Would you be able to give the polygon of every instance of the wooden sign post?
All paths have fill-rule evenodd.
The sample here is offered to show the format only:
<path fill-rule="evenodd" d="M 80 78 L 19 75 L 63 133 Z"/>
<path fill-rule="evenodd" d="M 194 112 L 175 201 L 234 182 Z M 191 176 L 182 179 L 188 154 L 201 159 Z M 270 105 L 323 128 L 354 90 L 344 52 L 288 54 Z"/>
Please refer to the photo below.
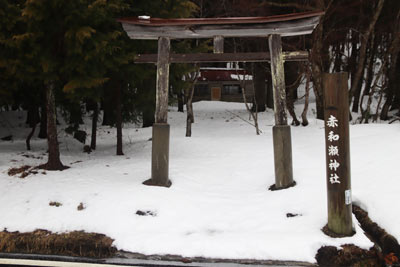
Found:
<path fill-rule="evenodd" d="M 328 223 L 324 230 L 326 234 L 337 237 L 350 236 L 354 234 L 352 223 L 352 208 L 351 189 L 350 166 L 349 131 L 349 117 L 348 94 L 348 73 L 335 73 L 333 74 L 324 74 L 323 78 L 324 100 L 325 131 L 326 153 L 326 168 L 327 180 L 328 202 Z"/>

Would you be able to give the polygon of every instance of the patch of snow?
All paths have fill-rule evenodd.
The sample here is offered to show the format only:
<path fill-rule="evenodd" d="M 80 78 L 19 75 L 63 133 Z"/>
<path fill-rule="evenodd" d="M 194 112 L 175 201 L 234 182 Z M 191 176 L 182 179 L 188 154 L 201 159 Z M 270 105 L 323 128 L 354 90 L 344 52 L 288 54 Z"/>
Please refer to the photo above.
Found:
<path fill-rule="evenodd" d="M 42 172 L 22 179 L 6 175 L 9 168 L 27 165 L 35 166 L 46 162 L 47 140 L 31 139 L 32 151 L 26 152 L 24 139 L 30 129 L 24 127 L 25 116 L 3 113 L 13 124 L 7 128 L 1 124 L 0 133 L 12 133 L 15 137 L 13 142 L 0 141 L 0 229 L 25 232 L 41 228 L 56 232 L 79 230 L 102 233 L 114 239 L 114 244 L 118 249 L 147 254 L 173 254 L 221 258 L 246 258 L 270 260 L 293 260 L 315 262 L 315 254 L 321 246 L 351 243 L 367 249 L 373 245 L 363 233 L 354 217 L 353 222 L 357 233 L 353 237 L 334 239 L 323 234 L 321 229 L 327 222 L 327 208 L 325 160 L 324 123 L 315 119 L 311 106 L 309 114 L 309 127 L 292 127 L 293 164 L 295 187 L 279 191 L 269 191 L 268 187 L 274 183 L 272 128 L 275 120 L 271 109 L 259 114 L 259 123 L 263 133 L 257 137 L 254 128 L 239 118 L 248 120 L 249 116 L 243 103 L 212 102 L 202 101 L 194 104 L 195 122 L 192 127 L 192 138 L 185 137 L 186 114 L 178 112 L 172 106 L 168 117 L 171 128 L 170 153 L 170 170 L 171 188 L 149 187 L 141 184 L 151 176 L 151 128 L 138 128 L 132 125 L 126 125 L 123 130 L 125 156 L 115 156 L 116 132 L 114 128 L 102 126 L 98 129 L 97 150 L 89 154 L 82 153 L 82 145 L 61 130 L 65 126 L 59 126 L 61 162 L 72 167 L 64 171 Z M 370 217 L 396 237 L 400 239 L 400 218 L 393 208 L 398 195 L 397 163 L 400 146 L 398 139 L 400 124 L 370 124 L 366 125 L 350 125 L 352 184 L 353 200 L 367 207 Z M 156 216 L 137 216 L 137 210 L 151 211 Z M 90 117 L 82 128 L 90 132 Z M 60 207 L 48 206 L 51 201 L 63 203 Z M 83 211 L 76 210 L 80 202 L 86 207 Z M 296 109 L 297 115 L 301 113 L 303 105 L 297 105 Z M 286 213 L 301 214 L 299 216 L 287 218 Z"/>

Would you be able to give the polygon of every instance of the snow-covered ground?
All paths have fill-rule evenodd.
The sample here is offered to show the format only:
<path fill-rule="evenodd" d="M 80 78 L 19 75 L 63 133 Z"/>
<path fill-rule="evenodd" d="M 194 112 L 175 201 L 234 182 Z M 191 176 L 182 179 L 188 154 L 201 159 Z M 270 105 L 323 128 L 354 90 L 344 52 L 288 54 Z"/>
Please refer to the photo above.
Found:
<path fill-rule="evenodd" d="M 272 136 L 273 114 L 271 110 L 260 114 L 259 121 L 262 134 L 257 136 L 254 128 L 241 119 L 249 120 L 243 103 L 201 102 L 194 104 L 195 122 L 191 139 L 185 136 L 186 114 L 176 112 L 176 108 L 170 107 L 169 120 L 171 127 L 170 160 L 170 178 L 173 184 L 171 188 L 151 187 L 141 184 L 150 177 L 151 157 L 151 128 L 144 129 L 126 125 L 123 131 L 125 156 L 115 156 L 115 128 L 100 127 L 98 133 L 98 149 L 90 154 L 82 153 L 82 145 L 63 132 L 63 126 L 59 126 L 59 138 L 63 163 L 71 167 L 64 171 L 47 172 L 29 176 L 24 179 L 7 175 L 8 168 L 26 165 L 38 165 L 46 161 L 46 140 L 32 139 L 32 151 L 26 153 L 24 138 L 30 130 L 23 125 L 24 113 L 14 114 L 1 113 L 0 121 L 7 117 L 7 123 L 3 120 L 0 131 L 0 137 L 13 133 L 14 142 L 0 141 L 0 230 L 17 231 L 32 231 L 36 229 L 46 229 L 56 232 L 80 230 L 105 234 L 114 239 L 114 245 L 119 249 L 147 254 L 172 254 L 221 258 L 244 258 L 278 260 L 294 260 L 315 262 L 315 255 L 320 246 L 353 243 L 366 249 L 373 245 L 365 236 L 353 216 L 353 222 L 357 233 L 353 237 L 337 239 L 328 237 L 320 230 L 327 222 L 327 205 L 325 172 L 324 123 L 314 119 L 313 111 L 309 114 L 310 125 L 306 127 L 292 127 L 293 163 L 294 177 L 298 186 L 280 191 L 269 191 L 268 187 L 274 183 Z M 396 237 L 400 239 L 400 219 L 397 208 L 399 181 L 398 168 L 400 145 L 399 139 L 400 123 L 389 124 L 350 125 L 352 183 L 353 201 L 367 209 L 372 219 Z M 155 216 L 136 216 L 136 210 L 152 211 Z M 49 206 L 51 201 L 63 203 L 61 207 Z M 299 216 L 287 218 L 286 213 L 300 214 Z M 89 119 L 83 128 L 90 132 Z M 77 207 L 82 202 L 85 208 L 79 211 Z"/>

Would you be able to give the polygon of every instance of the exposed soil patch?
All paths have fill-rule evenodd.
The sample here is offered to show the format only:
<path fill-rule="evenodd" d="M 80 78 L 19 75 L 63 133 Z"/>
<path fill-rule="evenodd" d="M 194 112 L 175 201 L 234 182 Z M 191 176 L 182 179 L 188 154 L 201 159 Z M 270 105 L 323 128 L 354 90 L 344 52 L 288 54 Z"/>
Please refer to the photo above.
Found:
<path fill-rule="evenodd" d="M 350 244 L 351 245 L 343 245 L 342 249 L 338 249 L 332 246 L 325 246 L 320 248 L 317 253 L 316 258 L 319 266 L 343 266 L 362 267 L 360 266 L 369 267 L 384 266 L 382 261 L 380 260 L 379 253 L 374 247 L 369 250 L 365 250 L 358 247 Z"/>
<path fill-rule="evenodd" d="M 58 207 L 62 206 L 62 203 L 55 201 L 51 201 L 50 203 L 49 201 L 49 206 L 53 206 Z"/>
<path fill-rule="evenodd" d="M 113 240 L 105 235 L 93 233 L 87 233 L 80 231 L 76 231 L 68 233 L 59 234 L 55 234 L 45 230 L 38 230 L 28 233 L 10 232 L 4 231 L 0 233 L 0 252 L 7 253 L 25 253 L 36 254 L 59 255 L 101 258 L 110 257 L 116 254 L 116 248 L 112 246 Z"/>
<path fill-rule="evenodd" d="M 35 169 L 28 165 L 23 165 L 23 166 L 15 168 L 10 168 L 8 171 L 8 175 L 10 176 L 14 176 L 18 174 L 20 174 L 19 178 L 24 178 L 28 176 L 30 174 L 36 174 L 38 173 Z"/>
<path fill-rule="evenodd" d="M 80 211 L 85 209 L 86 208 L 82 202 L 77 206 L 77 210 Z"/>
<path fill-rule="evenodd" d="M 336 247 L 330 246 L 321 247 L 317 252 L 316 259 L 320 266 L 352 266 L 356 267 L 361 266 L 399 266 L 400 247 L 398 242 L 395 238 L 380 227 L 368 217 L 368 213 L 356 205 L 352 204 L 352 212 L 353 212 L 365 233 L 375 244 L 375 246 L 369 250 L 362 249 L 353 245 L 346 245 L 342 246 L 342 249 L 337 249 Z"/>
<path fill-rule="evenodd" d="M 8 175 L 10 176 L 14 176 L 18 174 L 20 174 L 19 178 L 24 178 L 30 175 L 31 174 L 38 174 L 37 167 L 32 167 L 28 165 L 22 165 L 24 166 L 14 168 L 10 168 L 8 171 Z"/>
<path fill-rule="evenodd" d="M 397 240 L 369 218 L 368 213 L 359 207 L 353 204 L 352 208 L 353 212 L 360 224 L 362 228 L 370 239 L 380 247 L 384 256 L 385 262 L 389 265 L 395 265 L 400 266 L 399 264 L 400 250 L 400 246 Z"/>

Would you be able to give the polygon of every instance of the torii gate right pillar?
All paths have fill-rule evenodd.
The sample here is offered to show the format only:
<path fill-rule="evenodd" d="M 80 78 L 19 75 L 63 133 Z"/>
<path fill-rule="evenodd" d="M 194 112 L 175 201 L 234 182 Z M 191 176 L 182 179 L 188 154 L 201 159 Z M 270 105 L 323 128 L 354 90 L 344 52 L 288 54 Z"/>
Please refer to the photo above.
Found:
<path fill-rule="evenodd" d="M 275 171 L 275 184 L 270 188 L 274 190 L 284 189 L 296 185 L 293 179 L 292 160 L 291 131 L 290 127 L 287 123 L 286 104 L 286 95 L 284 73 L 284 61 L 282 53 L 281 36 L 279 35 L 273 34 L 269 36 L 269 46 L 271 58 L 271 71 L 273 87 L 274 108 L 275 120 L 275 125 L 273 129 L 274 165 Z"/>

